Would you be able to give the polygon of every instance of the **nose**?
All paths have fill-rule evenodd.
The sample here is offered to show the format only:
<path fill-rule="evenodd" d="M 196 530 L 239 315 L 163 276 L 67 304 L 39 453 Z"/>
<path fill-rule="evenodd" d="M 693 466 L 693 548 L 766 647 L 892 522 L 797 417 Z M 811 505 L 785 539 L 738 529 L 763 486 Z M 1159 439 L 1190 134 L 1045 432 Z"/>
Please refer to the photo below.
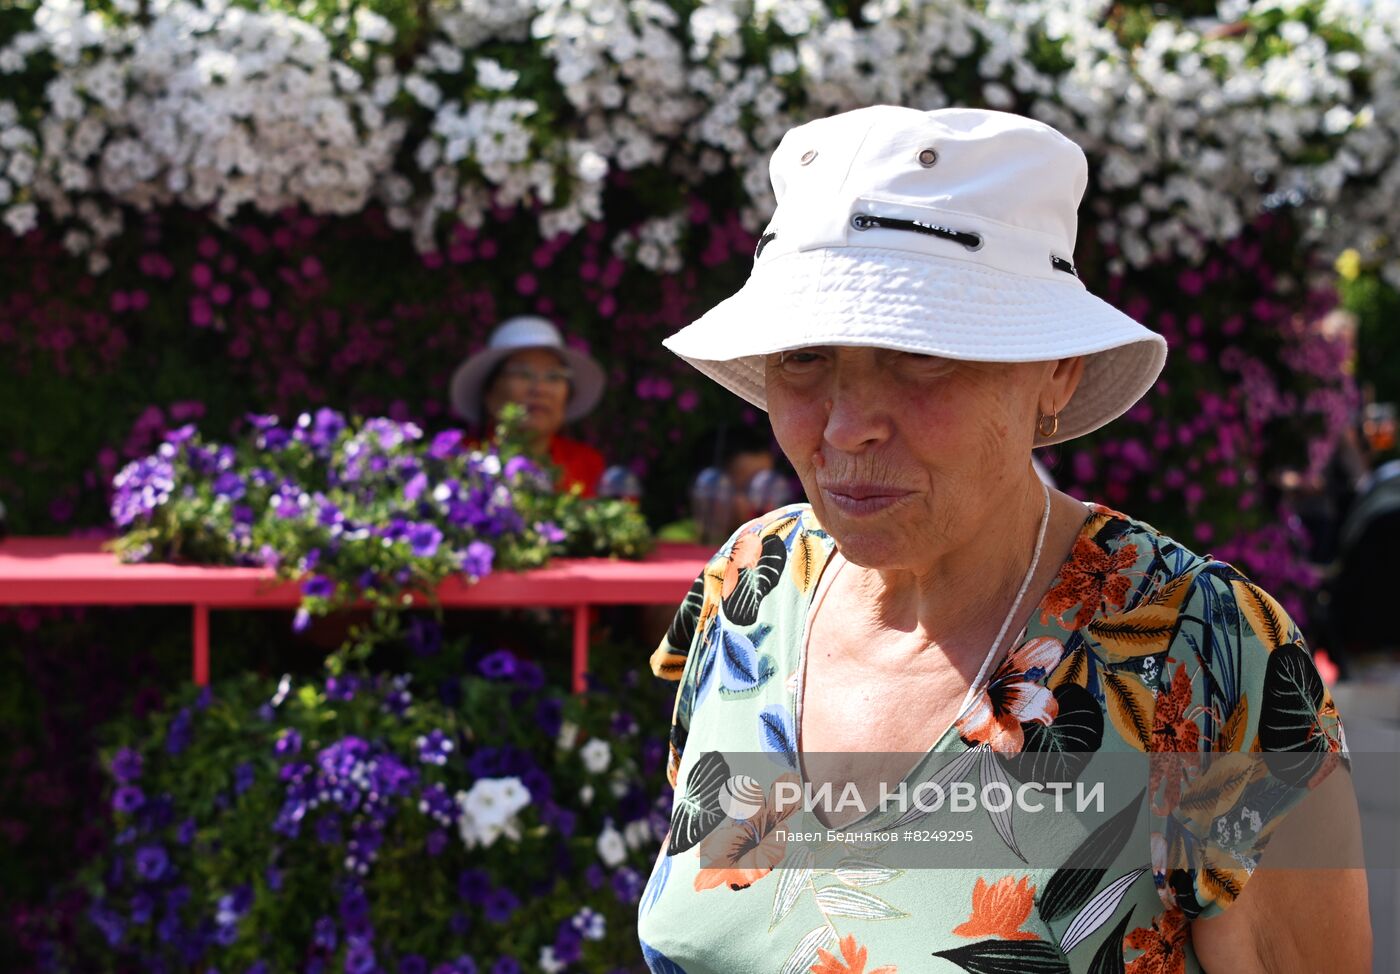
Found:
<path fill-rule="evenodd" d="M 889 384 L 884 382 L 876 369 L 838 368 L 824 407 L 827 413 L 824 431 L 824 440 L 837 450 L 849 453 L 858 453 L 887 441 L 893 433 L 894 414 L 881 389 Z"/>

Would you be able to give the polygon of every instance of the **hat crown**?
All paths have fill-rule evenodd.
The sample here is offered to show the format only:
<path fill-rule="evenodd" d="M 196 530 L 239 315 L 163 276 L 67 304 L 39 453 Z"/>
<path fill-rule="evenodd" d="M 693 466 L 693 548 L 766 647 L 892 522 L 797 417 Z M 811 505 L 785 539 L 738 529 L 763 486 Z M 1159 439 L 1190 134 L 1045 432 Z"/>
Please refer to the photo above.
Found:
<path fill-rule="evenodd" d="M 507 348 L 512 349 L 538 347 L 551 347 L 562 348 L 564 344 L 562 337 L 556 326 L 548 320 L 537 316 L 517 316 L 506 320 L 497 326 L 490 335 L 487 347 L 492 349 Z"/>
<path fill-rule="evenodd" d="M 1022 116 L 989 110 L 956 108 L 927 111 L 883 105 L 853 111 L 796 126 L 785 135 L 770 161 L 770 175 L 779 207 L 769 228 L 776 231 L 770 254 L 837 246 L 886 246 L 956 257 L 969 255 L 946 241 L 916 240 L 914 234 L 853 232 L 850 221 L 856 212 L 918 220 L 984 236 L 991 246 L 975 259 L 1001 269 L 1053 279 L 1047 252 L 1071 262 L 1077 234 L 1077 210 L 1088 182 L 1087 160 L 1079 146 L 1049 125 Z"/>

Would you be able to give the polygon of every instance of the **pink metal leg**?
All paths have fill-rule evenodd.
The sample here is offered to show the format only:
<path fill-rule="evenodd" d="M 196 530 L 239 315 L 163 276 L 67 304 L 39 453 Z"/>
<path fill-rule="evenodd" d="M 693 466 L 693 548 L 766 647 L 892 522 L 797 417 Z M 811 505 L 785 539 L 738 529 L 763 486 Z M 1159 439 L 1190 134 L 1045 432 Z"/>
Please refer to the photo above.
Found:
<path fill-rule="evenodd" d="M 586 603 L 574 606 L 573 657 L 573 692 L 580 693 L 586 689 L 586 676 L 589 646 L 588 638 L 589 622 L 589 607 Z"/>
<path fill-rule="evenodd" d="M 193 606 L 194 618 L 193 647 L 193 679 L 196 686 L 208 686 L 210 670 L 209 647 L 209 614 L 207 605 L 197 604 Z"/>

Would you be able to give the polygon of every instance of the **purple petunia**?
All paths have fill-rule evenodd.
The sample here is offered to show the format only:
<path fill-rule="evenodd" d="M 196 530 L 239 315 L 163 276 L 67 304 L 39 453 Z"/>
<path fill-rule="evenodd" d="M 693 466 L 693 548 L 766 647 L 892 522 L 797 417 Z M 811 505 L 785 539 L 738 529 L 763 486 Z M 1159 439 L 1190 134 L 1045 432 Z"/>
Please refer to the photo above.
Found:
<path fill-rule="evenodd" d="M 619 901 L 624 904 L 634 904 L 639 900 L 645 883 L 644 879 L 638 871 L 624 866 L 615 873 L 612 878 L 612 885 L 614 893 Z"/>
<path fill-rule="evenodd" d="M 502 649 L 489 654 L 480 661 L 478 668 L 481 673 L 489 679 L 510 679 L 518 672 L 518 660 L 510 650 Z"/>
<path fill-rule="evenodd" d="M 141 847 L 136 852 L 134 859 L 134 867 L 137 874 L 141 879 L 152 882 L 159 881 L 165 874 L 169 864 L 168 854 L 162 846 L 153 844 Z"/>
<path fill-rule="evenodd" d="M 546 521 L 538 522 L 534 525 L 536 530 L 547 543 L 554 544 L 564 541 L 567 537 L 567 533 L 552 522 Z"/>
<path fill-rule="evenodd" d="M 148 517 L 169 499 L 176 486 L 174 468 L 168 460 L 154 455 L 126 464 L 113 480 L 113 494 L 110 512 L 118 528 L 126 528 L 139 518 Z"/>
<path fill-rule="evenodd" d="M 400 957 L 398 969 L 399 974 L 430 974 L 427 960 L 420 955 L 408 954 Z"/>
<path fill-rule="evenodd" d="M 450 457 L 457 452 L 464 438 L 464 433 L 460 430 L 447 430 L 435 435 L 428 449 L 428 455 L 434 459 L 442 460 Z"/>
<path fill-rule="evenodd" d="M 479 540 L 473 540 L 467 547 L 465 551 L 459 554 L 459 559 L 461 571 L 472 577 L 481 578 L 491 573 L 495 550 L 488 544 Z"/>
<path fill-rule="evenodd" d="M 430 558 L 436 554 L 443 540 L 442 532 L 434 525 L 430 523 L 414 524 L 408 531 L 408 538 L 413 555 L 417 557 Z"/>
<path fill-rule="evenodd" d="M 417 502 L 428 489 L 429 482 L 425 473 L 419 471 L 412 476 L 404 486 L 403 493 L 405 499 L 411 502 Z"/>
<path fill-rule="evenodd" d="M 130 905 L 131 919 L 134 924 L 143 925 L 149 923 L 153 915 L 155 904 L 153 899 L 148 893 L 141 891 L 132 896 Z"/>
<path fill-rule="evenodd" d="M 335 581 L 323 575 L 315 575 L 302 583 L 301 590 L 306 597 L 330 599 L 334 594 L 337 587 Z"/>
<path fill-rule="evenodd" d="M 565 965 L 577 962 L 582 957 L 582 934 L 571 926 L 570 921 L 566 920 L 562 922 L 556 934 L 553 946 L 556 958 Z"/>
<path fill-rule="evenodd" d="M 304 608 L 299 608 L 294 615 L 292 627 L 294 631 L 300 633 L 309 628 L 311 621 L 311 616 L 309 611 Z"/>
<path fill-rule="evenodd" d="M 419 737 L 416 741 L 420 762 L 440 766 L 446 765 L 450 755 L 454 748 L 454 743 L 441 729 L 435 729 L 427 735 Z"/>
<path fill-rule="evenodd" d="M 302 735 L 294 728 L 289 728 L 284 730 L 275 743 L 274 750 L 279 756 L 288 757 L 299 753 L 302 746 Z"/>
<path fill-rule="evenodd" d="M 501 956 L 491 968 L 491 974 L 521 974 L 522 969 L 519 963 L 515 958 L 508 956 Z"/>
<path fill-rule="evenodd" d="M 246 485 L 241 477 L 233 471 L 224 471 L 217 476 L 211 486 L 216 497 L 234 501 L 242 499 L 246 494 Z"/>
<path fill-rule="evenodd" d="M 143 760 L 140 754 L 131 748 L 122 747 L 114 755 L 112 761 L 112 772 L 117 781 L 124 783 L 129 783 L 138 779 L 142 772 Z"/>
<path fill-rule="evenodd" d="M 370 974 L 376 967 L 376 960 L 372 945 L 366 942 L 355 942 L 347 950 L 345 961 L 345 974 Z"/>
<path fill-rule="evenodd" d="M 491 891 L 487 896 L 483 905 L 483 911 L 487 919 L 494 923 L 507 923 L 521 905 L 519 899 L 511 890 L 504 888 L 498 888 Z"/>
<path fill-rule="evenodd" d="M 252 786 L 255 776 L 255 769 L 251 762 L 242 762 L 235 768 L 234 777 L 234 790 L 236 795 L 242 795 Z"/>
<path fill-rule="evenodd" d="M 121 944 L 125 935 L 125 923 L 119 915 L 100 903 L 95 903 L 89 910 L 88 917 L 104 936 L 111 947 L 115 947 Z"/>
<path fill-rule="evenodd" d="M 139 810 L 145 803 L 145 793 L 138 787 L 131 784 L 117 788 L 113 796 L 112 806 L 115 811 L 124 814 L 132 814 Z"/>

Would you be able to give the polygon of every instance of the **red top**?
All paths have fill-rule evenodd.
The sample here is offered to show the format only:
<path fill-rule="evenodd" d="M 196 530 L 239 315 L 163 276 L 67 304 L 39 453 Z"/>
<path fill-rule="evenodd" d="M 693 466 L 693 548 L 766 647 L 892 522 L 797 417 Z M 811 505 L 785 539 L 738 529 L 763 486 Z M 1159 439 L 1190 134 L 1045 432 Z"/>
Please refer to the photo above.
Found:
<path fill-rule="evenodd" d="M 605 468 L 605 461 L 600 452 L 588 445 L 556 434 L 550 441 L 550 455 L 552 462 L 560 468 L 560 479 L 556 489 L 567 491 L 575 484 L 582 486 L 582 496 L 588 498 L 596 496 L 597 487 Z"/>
<path fill-rule="evenodd" d="M 600 452 L 587 444 L 556 434 L 551 438 L 549 446 L 550 461 L 560 469 L 560 476 L 555 489 L 561 492 L 568 491 L 575 483 L 582 487 L 582 497 L 593 498 L 605 467 L 605 461 Z M 480 445 L 480 439 L 470 438 L 463 442 L 464 448 L 473 449 Z"/>

